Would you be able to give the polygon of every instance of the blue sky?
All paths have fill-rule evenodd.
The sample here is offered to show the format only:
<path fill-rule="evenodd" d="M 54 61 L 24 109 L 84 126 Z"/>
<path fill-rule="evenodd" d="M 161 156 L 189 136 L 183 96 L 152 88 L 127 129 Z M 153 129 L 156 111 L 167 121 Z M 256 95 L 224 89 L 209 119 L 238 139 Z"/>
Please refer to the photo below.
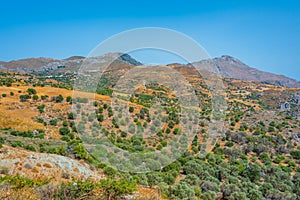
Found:
<path fill-rule="evenodd" d="M 122 31 L 134 28 L 154 26 L 174 29 L 191 37 L 201 44 L 212 57 L 224 55 L 231 55 L 251 66 L 259 69 L 289 76 L 300 80 L 300 58 L 299 54 L 300 42 L 300 2 L 295 0 L 280 1 L 272 0 L 249 0 L 215 1 L 211 0 L 201 1 L 158 0 L 144 1 L 140 0 L 106 1 L 60 1 L 56 0 L 48 1 L 12 1 L 1 1 L 0 20 L 0 60 L 6 61 L 23 58 L 34 57 L 43 57 L 64 58 L 74 55 L 86 55 L 101 42 L 109 37 Z M 167 63 L 180 61 L 178 57 L 146 51 L 134 53 L 133 56 L 144 63 Z"/>

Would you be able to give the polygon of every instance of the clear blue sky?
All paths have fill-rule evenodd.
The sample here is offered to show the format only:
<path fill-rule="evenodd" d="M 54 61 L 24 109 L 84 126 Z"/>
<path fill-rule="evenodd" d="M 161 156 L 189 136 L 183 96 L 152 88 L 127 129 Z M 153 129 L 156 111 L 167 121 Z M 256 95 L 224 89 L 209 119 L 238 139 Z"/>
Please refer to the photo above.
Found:
<path fill-rule="evenodd" d="M 157 0 L 147 0 L 97 1 L 60 1 L 56 0 L 48 1 L 1 1 L 0 18 L 0 60 L 6 61 L 23 58 L 34 57 L 43 57 L 64 58 L 74 55 L 86 55 L 99 43 L 112 35 L 128 29 L 150 26 L 169 28 L 179 31 L 190 36 L 200 43 L 209 53 L 213 57 L 224 55 L 231 55 L 254 67 L 259 69 L 289 76 L 300 80 L 300 3 L 296 0 L 277 1 L 273 0 L 227 0 L 219 1 L 207 0 L 203 1 L 199 0 L 192 1 L 176 0 L 169 1 Z M 147 63 L 156 63 L 161 62 L 165 63 L 177 61 L 173 56 L 158 56 L 145 52 L 145 54 L 139 53 L 133 54 L 137 59 Z"/>

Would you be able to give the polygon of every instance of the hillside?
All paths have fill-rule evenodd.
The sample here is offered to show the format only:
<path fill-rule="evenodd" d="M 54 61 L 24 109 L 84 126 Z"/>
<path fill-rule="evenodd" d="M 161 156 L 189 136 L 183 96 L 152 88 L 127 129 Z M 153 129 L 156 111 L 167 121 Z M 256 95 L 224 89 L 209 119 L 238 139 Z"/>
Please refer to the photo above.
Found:
<path fill-rule="evenodd" d="M 32 74 L 0 71 L 0 158 L 0 198 L 20 199 L 20 194 L 26 194 L 28 199 L 105 199 L 269 199 L 299 199 L 300 173 L 300 89 L 253 81 L 240 80 L 221 76 L 225 89 L 218 95 L 224 95 L 226 103 L 224 115 L 214 115 L 212 104 L 212 90 L 208 85 L 215 80 L 206 80 L 191 66 L 176 64 L 165 66 L 143 66 L 126 56 L 112 63 L 102 75 L 100 83 L 97 77 L 99 63 L 108 63 L 113 55 L 109 54 L 104 56 L 85 60 L 87 72 L 78 80 L 71 69 L 79 67 L 81 58 L 75 57 L 56 62 L 65 62 L 66 66 L 43 71 L 44 67 L 40 67 Z M 190 91 L 196 95 L 199 104 L 185 104 L 180 101 L 182 97 L 188 96 Z M 98 82 L 94 95 L 88 86 L 95 82 Z M 222 117 L 223 127 L 216 127 L 218 118 Z M 79 91 L 73 92 L 74 81 L 82 87 L 76 87 Z M 196 118 L 190 115 L 189 110 L 196 111 Z M 236 60 L 232 72 L 240 63 Z M 212 135 L 217 135 L 216 140 L 210 141 Z M 243 70 L 251 70 L 246 66 L 240 66 Z M 194 127 L 193 132 L 188 132 L 189 127 Z"/>
<path fill-rule="evenodd" d="M 300 83 L 296 80 L 292 79 L 282 75 L 278 75 L 267 72 L 264 72 L 248 66 L 239 60 L 230 56 L 221 56 L 221 57 L 205 60 L 199 62 L 195 62 L 191 64 L 196 67 L 203 68 L 226 77 L 235 79 L 251 81 L 272 84 L 289 87 L 295 87 L 300 88 Z"/>
<path fill-rule="evenodd" d="M 54 59 L 50 58 L 31 58 L 27 59 L 15 60 L 7 62 L 0 62 L 0 69 L 3 70 L 31 73 L 46 73 L 48 72 L 50 76 L 52 73 L 67 72 L 74 73 L 78 71 L 81 66 L 84 62 L 92 62 L 100 64 L 104 64 L 113 61 L 116 63 L 126 63 L 132 65 L 141 65 L 141 63 L 135 60 L 126 54 L 118 53 L 109 53 L 102 56 L 87 58 L 80 56 L 74 56 L 61 60 Z"/>
<path fill-rule="evenodd" d="M 120 64 L 136 66 L 143 64 L 134 59 L 129 54 L 115 53 L 109 53 L 102 56 L 87 58 L 80 56 L 74 56 L 61 60 L 46 58 L 35 58 L 16 60 L 8 62 L 4 62 L 0 61 L 0 69 L 5 70 L 30 73 L 47 76 L 52 76 L 63 73 L 77 73 L 80 67 L 84 64 L 90 64 L 92 63 L 97 65 L 97 67 L 108 65 L 112 61 L 116 64 Z M 300 87 L 299 81 L 284 76 L 258 70 L 248 66 L 239 60 L 233 57 L 224 55 L 220 57 L 200 61 L 189 64 L 195 67 L 217 73 L 225 77 L 242 80 L 259 82 L 263 83 L 272 84 L 289 87 Z"/>

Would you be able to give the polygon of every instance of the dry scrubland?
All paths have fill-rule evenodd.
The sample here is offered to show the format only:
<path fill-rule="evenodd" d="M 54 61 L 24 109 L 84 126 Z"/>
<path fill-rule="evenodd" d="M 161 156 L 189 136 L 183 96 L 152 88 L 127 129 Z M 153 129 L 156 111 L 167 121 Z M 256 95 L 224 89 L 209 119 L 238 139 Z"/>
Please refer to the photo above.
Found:
<path fill-rule="evenodd" d="M 82 142 L 82 132 L 87 142 L 99 142 L 104 136 L 117 147 L 130 152 L 147 152 L 163 150 L 175 137 L 184 137 L 185 133 L 180 125 L 179 109 L 176 95 L 166 87 L 158 84 L 148 84 L 134 88 L 134 94 L 127 99 L 127 94 L 118 93 L 118 101 L 124 104 L 118 108 L 112 107 L 111 87 L 114 83 L 108 82 L 108 87 L 101 86 L 100 91 L 93 100 L 84 99 L 92 97 L 91 93 L 83 92 L 77 93 L 75 99 L 71 89 L 58 88 L 69 84 L 66 80 L 42 79 L 31 75 L 21 74 L 3 73 L 1 79 L 3 83 L 0 87 L 0 175 L 0 198 L 9 197 L 9 199 L 113 199 L 157 199 L 157 195 L 162 199 L 293 199 L 299 199 L 300 173 L 300 148 L 299 144 L 300 124 L 298 113 L 300 103 L 297 99 L 300 93 L 299 89 L 260 83 L 223 78 L 225 86 L 226 106 L 224 118 L 224 127 L 209 152 L 204 152 L 214 120 L 211 113 L 210 91 L 201 77 L 195 76 L 192 69 L 185 66 L 177 65 L 172 67 L 177 70 L 193 85 L 201 103 L 199 107 L 199 121 L 194 123 L 198 128 L 182 156 L 168 166 L 160 166 L 157 161 L 149 159 L 146 164 L 151 173 L 140 174 L 120 172 L 95 158 Z M 151 109 L 158 97 L 162 99 L 165 111 L 153 118 L 154 113 Z M 156 134 L 151 138 L 139 138 L 138 135 L 148 127 Z M 109 73 L 109 80 L 115 80 L 114 74 L 119 72 Z M 8 77 L 13 77 L 11 83 L 7 85 Z M 104 155 L 106 151 L 102 150 L 96 153 Z M 127 119 L 123 113 L 129 113 Z M 288 107 L 280 106 L 287 103 Z M 73 104 L 76 109 L 71 110 Z M 161 169 L 155 170 L 158 165 Z M 122 161 L 115 158 L 116 162 Z"/>

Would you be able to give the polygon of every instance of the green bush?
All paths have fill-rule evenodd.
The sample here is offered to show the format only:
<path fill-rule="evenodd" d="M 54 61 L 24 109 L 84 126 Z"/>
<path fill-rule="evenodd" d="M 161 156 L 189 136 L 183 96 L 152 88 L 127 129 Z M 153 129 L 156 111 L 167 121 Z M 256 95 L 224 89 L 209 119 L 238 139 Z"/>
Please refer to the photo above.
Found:
<path fill-rule="evenodd" d="M 11 175 L 7 175 L 3 177 L 0 177 L 0 183 L 1 183 L 5 182 L 10 184 L 8 185 L 14 186 L 15 189 L 20 189 L 26 187 L 32 188 L 48 184 L 50 180 L 48 179 L 42 179 L 32 180 L 28 178 L 19 176 L 18 174 L 13 176 Z"/>
<path fill-rule="evenodd" d="M 39 97 L 37 96 L 39 95 L 33 95 L 32 99 L 36 101 L 36 99 L 37 101 Z"/>
<path fill-rule="evenodd" d="M 72 102 L 72 97 L 71 96 L 67 96 L 66 99 L 67 102 Z"/>
<path fill-rule="evenodd" d="M 20 97 L 20 102 L 26 102 L 29 98 L 30 100 L 31 96 L 27 94 L 23 95 L 20 95 L 19 99 Z"/>
<path fill-rule="evenodd" d="M 135 191 L 137 190 L 136 185 L 135 183 L 131 183 L 123 180 L 117 180 L 109 178 L 100 181 L 100 186 L 102 189 L 105 199 L 119 199 L 121 196 L 130 194 Z"/>
<path fill-rule="evenodd" d="M 60 103 L 61 101 L 62 103 L 64 99 L 62 95 L 59 95 L 55 97 L 55 102 Z"/>
<path fill-rule="evenodd" d="M 169 191 L 169 195 L 168 193 L 169 198 L 174 199 L 194 199 L 195 195 L 194 189 L 192 188 L 187 184 L 183 182 L 180 182 L 172 186 L 170 186 Z"/>
<path fill-rule="evenodd" d="M 130 106 L 132 107 L 129 107 L 129 111 L 131 114 L 134 110 L 134 107 Z"/>
<path fill-rule="evenodd" d="M 55 119 L 51 119 L 50 121 L 50 125 L 55 126 L 57 125 L 57 120 Z"/>
<path fill-rule="evenodd" d="M 27 92 L 29 95 L 33 95 L 37 94 L 36 90 L 32 88 L 28 88 L 27 91 Z"/>
<path fill-rule="evenodd" d="M 77 158 L 86 159 L 88 158 L 88 154 L 84 146 L 82 145 L 84 144 L 78 144 L 74 147 L 73 152 L 73 154 L 75 154 Z"/>
<path fill-rule="evenodd" d="M 43 104 L 38 106 L 37 107 L 37 108 L 41 114 L 42 113 L 45 112 L 45 105 Z"/>
<path fill-rule="evenodd" d="M 24 146 L 22 142 L 20 141 L 13 141 L 12 143 L 11 141 L 11 146 L 14 147 L 23 147 Z"/>
<path fill-rule="evenodd" d="M 293 158 L 299 160 L 300 160 L 300 150 L 293 150 L 295 151 L 291 151 L 291 153 L 290 153 Z"/>
<path fill-rule="evenodd" d="M 67 135 L 71 132 L 70 131 L 68 127 L 62 127 L 59 129 L 59 133 L 62 135 Z"/>
<path fill-rule="evenodd" d="M 234 144 L 232 141 L 228 141 L 230 142 L 225 143 L 225 146 L 231 147 L 235 145 Z"/>
<path fill-rule="evenodd" d="M 27 150 L 33 151 L 36 151 L 36 148 L 34 146 L 30 145 L 27 145 L 23 147 Z"/>
<path fill-rule="evenodd" d="M 70 137 L 67 135 L 63 135 L 65 136 L 62 136 L 61 140 L 64 141 L 69 142 L 70 141 Z"/>

